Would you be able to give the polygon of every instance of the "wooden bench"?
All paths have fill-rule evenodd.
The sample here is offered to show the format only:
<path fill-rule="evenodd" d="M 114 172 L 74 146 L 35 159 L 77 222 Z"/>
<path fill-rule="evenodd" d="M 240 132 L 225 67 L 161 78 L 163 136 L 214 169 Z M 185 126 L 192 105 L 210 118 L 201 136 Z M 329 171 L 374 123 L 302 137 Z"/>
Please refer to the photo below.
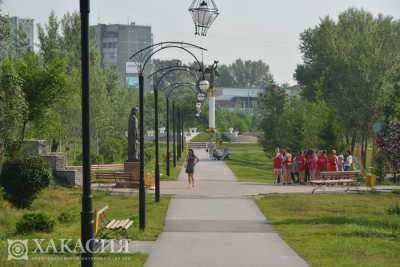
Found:
<path fill-rule="evenodd" d="M 312 180 L 311 179 L 310 184 L 317 187 L 313 189 L 312 193 L 313 193 L 322 186 L 347 186 L 346 191 L 348 191 L 349 187 L 355 183 L 357 179 L 360 175 L 360 171 L 338 171 L 334 172 L 321 172 L 320 174 L 320 178 L 318 179 Z"/>
<path fill-rule="evenodd" d="M 133 220 L 129 219 L 115 219 L 107 220 L 104 215 L 104 214 L 109 208 L 109 206 L 105 206 L 96 212 L 95 223 L 95 235 L 103 235 L 108 231 L 112 231 L 117 233 L 118 234 L 123 234 L 126 238 L 127 236 L 127 232 L 129 228 L 133 223 Z"/>
<path fill-rule="evenodd" d="M 96 183 L 103 184 L 107 184 L 111 183 L 115 184 L 114 187 L 119 188 L 139 188 L 139 180 L 135 180 L 133 174 L 125 172 L 95 172 L 94 174 L 95 178 L 94 182 Z"/>

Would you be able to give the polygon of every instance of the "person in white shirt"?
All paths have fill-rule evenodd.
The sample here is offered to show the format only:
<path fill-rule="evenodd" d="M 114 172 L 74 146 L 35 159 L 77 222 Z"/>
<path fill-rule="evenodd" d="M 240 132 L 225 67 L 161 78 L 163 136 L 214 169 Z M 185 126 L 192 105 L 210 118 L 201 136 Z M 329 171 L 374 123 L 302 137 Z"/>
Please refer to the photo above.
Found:
<path fill-rule="evenodd" d="M 352 168 L 353 158 L 350 151 L 348 150 L 346 153 L 346 158 L 344 162 L 344 171 L 351 171 Z"/>

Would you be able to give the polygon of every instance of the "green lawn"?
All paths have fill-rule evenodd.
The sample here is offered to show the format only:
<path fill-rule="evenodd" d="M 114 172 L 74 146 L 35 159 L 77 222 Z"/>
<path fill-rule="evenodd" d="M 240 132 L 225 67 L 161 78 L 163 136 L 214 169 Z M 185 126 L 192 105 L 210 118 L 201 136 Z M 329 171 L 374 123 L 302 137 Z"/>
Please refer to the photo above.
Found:
<path fill-rule="evenodd" d="M 29 210 L 20 210 L 13 207 L 6 201 L 0 198 L 0 266 L 4 266 L 1 262 L 5 260 L 7 256 L 7 239 L 30 239 L 35 238 L 52 239 L 78 239 L 80 235 L 81 189 L 74 189 L 52 186 L 40 194 L 39 198 L 35 200 L 32 206 Z M 104 192 L 93 192 L 93 202 L 95 210 L 97 210 L 108 204 L 109 209 L 105 214 L 108 219 L 112 218 L 119 219 L 130 218 L 134 220 L 134 224 L 130 228 L 128 232 L 128 238 L 135 240 L 156 240 L 163 228 L 166 211 L 169 203 L 169 197 L 162 197 L 159 204 L 155 204 L 153 198 L 152 194 L 147 195 L 147 229 L 143 232 L 138 229 L 138 196 L 120 196 L 110 195 Z M 25 235 L 17 234 L 15 228 L 16 223 L 26 212 L 44 212 L 56 220 L 54 231 L 50 233 L 39 233 L 37 232 Z M 142 266 L 147 256 L 143 254 L 130 254 L 127 256 L 122 254 L 121 258 L 130 257 L 129 266 L 138 266 Z M 57 217 L 63 212 L 67 213 L 73 216 L 72 222 L 68 223 L 62 223 L 57 221 Z M 105 258 L 110 260 L 101 260 L 106 264 L 99 266 L 128 266 L 117 262 L 113 265 L 112 259 L 115 255 Z M 43 262 L 43 265 L 36 261 L 29 266 L 50 266 Z M 116 234 L 111 234 L 102 238 L 116 238 Z M 64 261 L 61 261 L 60 265 L 50 265 L 53 266 L 63 266 Z M 8 266 L 22 266 L 20 265 L 5 265 Z M 72 262 L 79 261 L 73 258 Z"/>
<path fill-rule="evenodd" d="M 194 137 L 191 141 L 194 142 L 206 142 L 210 140 L 210 139 L 214 141 L 215 141 L 215 133 L 201 132 L 203 133 L 200 133 Z"/>
<path fill-rule="evenodd" d="M 255 182 L 264 183 L 273 183 L 274 179 L 272 173 L 272 159 L 268 158 L 263 150 L 259 144 L 256 143 L 252 144 L 225 144 L 225 146 L 229 147 L 231 154 L 230 160 L 226 160 L 225 162 L 231 169 L 237 177 L 239 181 Z"/>
<path fill-rule="evenodd" d="M 326 267 L 333 266 L 338 267 L 343 266 L 350 267 L 354 266 L 373 267 L 389 267 L 400 266 L 400 215 L 391 215 L 386 211 L 394 204 L 400 205 L 399 195 L 391 194 L 366 193 L 364 194 L 325 194 L 315 195 L 293 194 L 270 195 L 257 201 L 258 206 L 280 235 L 291 247 L 313 267 L 317 266 Z"/>

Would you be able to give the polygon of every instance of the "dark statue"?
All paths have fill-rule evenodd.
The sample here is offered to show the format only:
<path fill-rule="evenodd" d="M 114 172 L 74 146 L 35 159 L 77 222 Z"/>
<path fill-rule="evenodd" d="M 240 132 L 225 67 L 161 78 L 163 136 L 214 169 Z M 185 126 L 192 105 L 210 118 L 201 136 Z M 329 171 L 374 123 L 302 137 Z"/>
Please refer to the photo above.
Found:
<path fill-rule="evenodd" d="M 134 162 L 138 161 L 138 132 L 138 123 L 137 114 L 138 110 L 135 106 L 131 111 L 129 118 L 128 131 L 128 162 Z"/>

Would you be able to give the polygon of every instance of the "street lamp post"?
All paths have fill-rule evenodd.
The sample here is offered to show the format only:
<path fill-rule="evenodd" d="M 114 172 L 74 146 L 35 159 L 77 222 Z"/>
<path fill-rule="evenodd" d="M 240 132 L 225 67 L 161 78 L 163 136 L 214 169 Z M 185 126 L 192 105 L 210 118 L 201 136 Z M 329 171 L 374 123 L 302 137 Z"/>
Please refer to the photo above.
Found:
<path fill-rule="evenodd" d="M 181 141 L 180 143 L 181 137 L 181 133 L 180 116 L 180 107 L 178 107 L 176 112 L 177 112 L 176 116 L 176 120 L 177 126 L 176 124 L 177 130 L 177 160 L 180 160 L 182 152 Z"/>
<path fill-rule="evenodd" d="M 167 140 L 167 144 L 166 155 L 167 153 L 166 160 L 166 173 L 169 178 L 170 174 L 170 110 L 169 99 L 170 98 L 166 97 L 166 128 Z"/>
<path fill-rule="evenodd" d="M 181 133 L 182 133 L 181 138 L 181 142 L 182 152 L 186 151 L 185 150 L 185 141 L 184 143 L 185 137 L 184 126 L 184 122 L 183 113 L 181 109 Z"/>
<path fill-rule="evenodd" d="M 149 62 L 152 56 L 163 50 L 172 48 L 179 49 L 184 51 L 190 55 L 195 59 L 197 64 L 203 69 L 203 64 L 201 64 L 194 54 L 194 53 L 190 51 L 190 48 L 206 51 L 206 49 L 196 45 L 188 43 L 182 42 L 163 42 L 154 44 L 141 49 L 128 58 L 131 60 L 134 60 L 138 65 L 139 89 L 139 125 L 140 129 L 139 132 L 140 136 L 139 141 L 140 151 L 139 149 L 140 165 L 140 169 L 139 173 L 140 177 L 139 188 L 139 228 L 144 231 L 146 224 L 146 218 L 145 220 L 146 213 L 144 175 L 144 73 L 146 66 Z"/>
<path fill-rule="evenodd" d="M 196 75 L 199 70 L 203 74 L 203 67 L 197 70 L 193 68 L 188 66 L 176 65 L 169 66 L 162 68 L 158 69 L 148 76 L 153 77 L 153 84 L 155 112 L 155 124 L 154 128 L 157 133 L 155 136 L 155 147 L 156 145 L 155 154 L 155 160 L 156 158 L 155 165 L 155 199 L 157 203 L 159 201 L 160 189 L 160 178 L 159 157 L 159 136 L 158 132 L 159 130 L 158 119 L 159 115 L 158 102 L 158 95 L 159 87 L 164 78 L 170 74 L 174 72 L 181 71 L 185 71 L 191 74 L 195 74 L 197 80 L 198 76 Z M 169 165 L 169 158 L 167 164 L 167 175 L 170 176 Z M 169 151 L 169 140 L 167 140 L 168 146 Z M 159 73 L 162 73 L 159 78 L 158 75 Z"/>
<path fill-rule="evenodd" d="M 92 245 L 91 241 L 93 238 L 93 213 L 91 187 L 91 173 L 90 150 L 90 107 L 89 64 L 89 24 L 90 2 L 89 0 L 80 0 L 81 32 L 81 42 L 82 50 L 81 48 L 82 88 L 82 141 L 83 163 L 82 201 L 81 224 L 81 240 L 84 245 L 84 249 L 81 255 L 81 265 L 87 267 L 93 266 L 93 256 L 91 252 Z"/>
<path fill-rule="evenodd" d="M 155 125 L 154 130 L 155 128 L 155 201 L 158 202 L 160 201 L 160 174 L 159 153 L 159 117 L 158 96 L 158 88 L 154 85 L 153 91 L 154 95 L 154 113 L 155 117 L 154 121 Z M 156 76 L 154 76 L 153 85 L 156 80 Z"/>
<path fill-rule="evenodd" d="M 145 230 L 146 220 L 145 193 L 144 174 L 144 80 L 143 71 L 139 75 L 139 128 L 140 126 L 139 132 L 140 138 L 139 136 L 140 150 L 140 169 L 139 173 L 140 177 L 139 184 L 139 227 L 141 230 Z"/>
<path fill-rule="evenodd" d="M 173 139 L 173 166 L 176 167 L 177 160 L 176 145 L 176 115 L 175 102 L 173 99 L 172 104 L 172 117 Z"/>

